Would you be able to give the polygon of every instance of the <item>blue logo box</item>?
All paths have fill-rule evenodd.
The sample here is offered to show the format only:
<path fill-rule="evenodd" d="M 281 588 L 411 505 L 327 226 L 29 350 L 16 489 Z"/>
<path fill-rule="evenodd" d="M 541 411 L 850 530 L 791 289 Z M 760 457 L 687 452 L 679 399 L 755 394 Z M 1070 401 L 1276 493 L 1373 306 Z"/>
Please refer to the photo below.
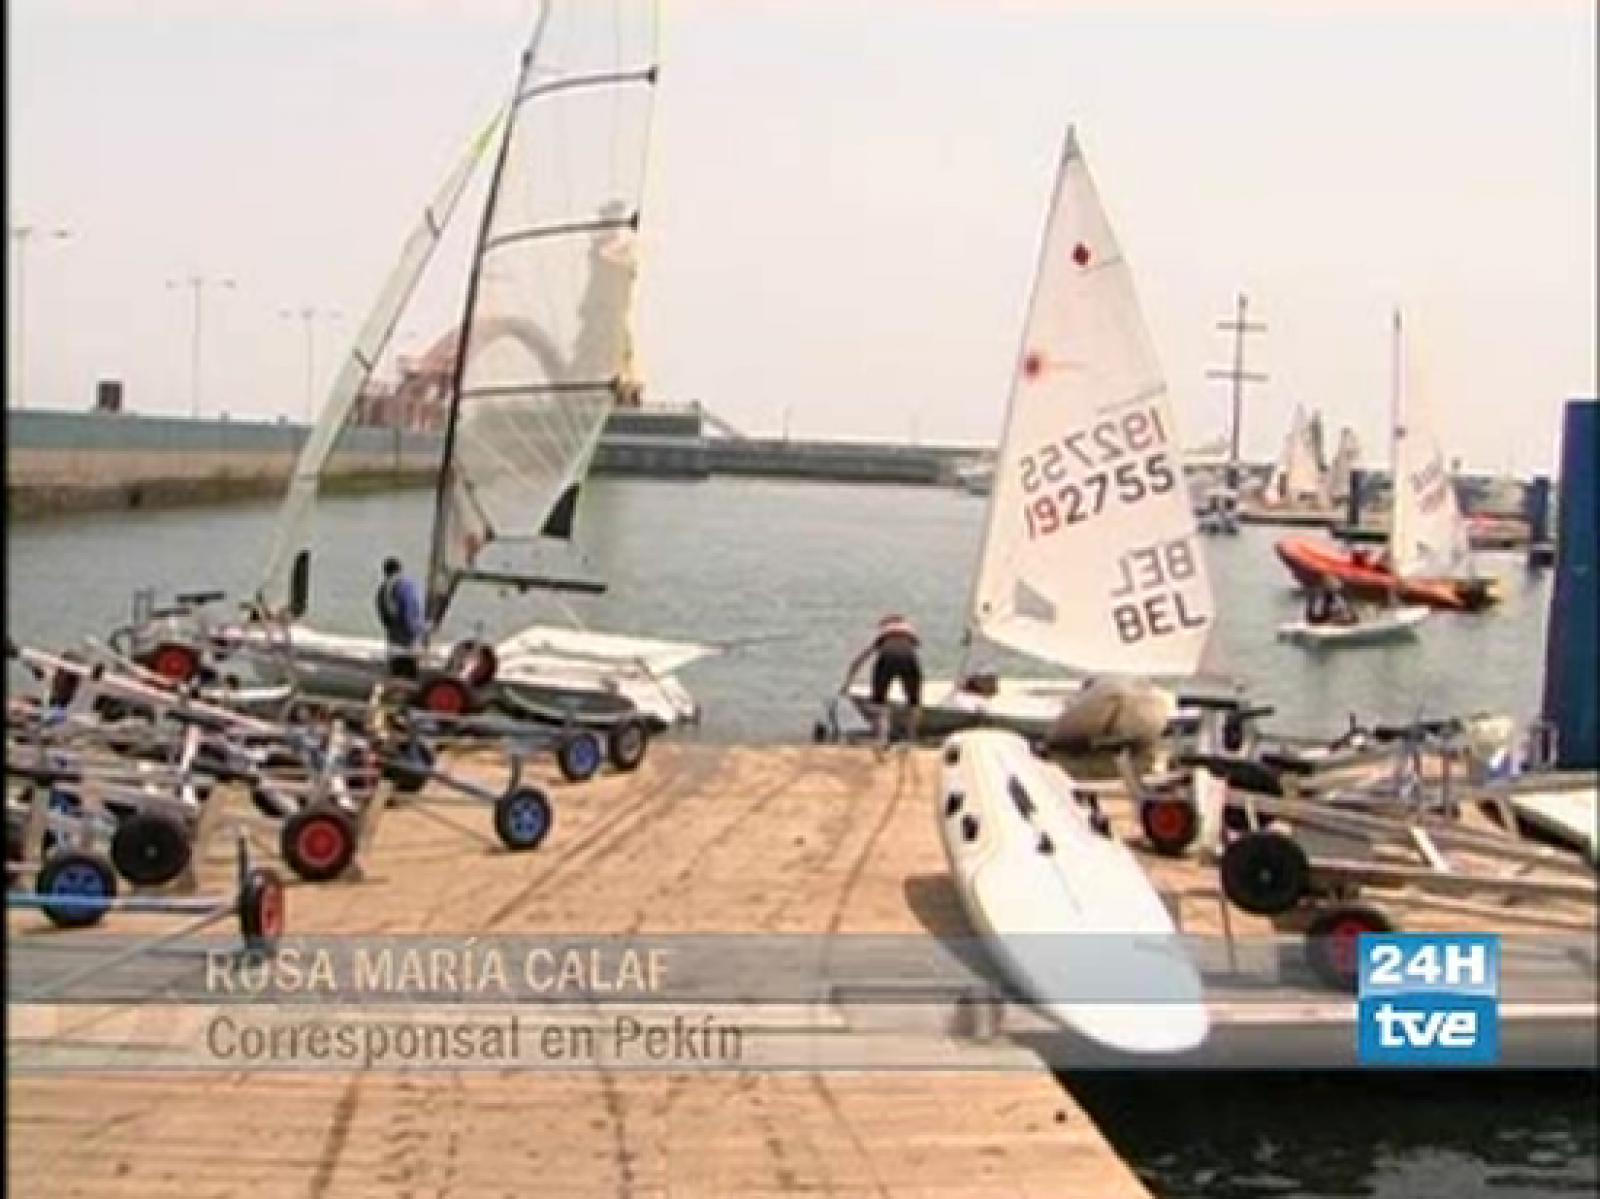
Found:
<path fill-rule="evenodd" d="M 1499 937 L 1489 934 L 1394 933 L 1361 935 L 1359 947 L 1358 1054 L 1363 1064 L 1422 1067 L 1489 1065 L 1498 1060 L 1499 968 Z"/>

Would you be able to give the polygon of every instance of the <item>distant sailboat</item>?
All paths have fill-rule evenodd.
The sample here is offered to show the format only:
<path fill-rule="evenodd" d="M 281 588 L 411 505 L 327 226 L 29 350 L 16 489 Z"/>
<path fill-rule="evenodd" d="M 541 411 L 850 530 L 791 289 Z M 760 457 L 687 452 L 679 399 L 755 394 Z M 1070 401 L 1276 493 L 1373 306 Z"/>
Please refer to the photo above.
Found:
<path fill-rule="evenodd" d="M 1268 506 L 1276 508 L 1301 508 L 1322 502 L 1325 489 L 1324 472 L 1319 462 L 1313 421 L 1308 418 L 1304 408 L 1298 404 L 1294 411 L 1291 427 L 1274 467 L 1262 499 Z"/>
<path fill-rule="evenodd" d="M 1315 589 L 1333 578 L 1355 599 L 1382 603 L 1394 601 L 1450 610 L 1480 610 L 1496 602 L 1492 583 L 1475 575 L 1468 524 L 1461 511 L 1439 438 L 1414 347 L 1405 339 L 1400 312 L 1393 314 L 1394 381 L 1393 385 L 1391 510 L 1387 561 L 1375 561 L 1364 551 L 1345 551 L 1300 538 L 1286 538 L 1275 546 L 1278 556 L 1302 586 Z"/>

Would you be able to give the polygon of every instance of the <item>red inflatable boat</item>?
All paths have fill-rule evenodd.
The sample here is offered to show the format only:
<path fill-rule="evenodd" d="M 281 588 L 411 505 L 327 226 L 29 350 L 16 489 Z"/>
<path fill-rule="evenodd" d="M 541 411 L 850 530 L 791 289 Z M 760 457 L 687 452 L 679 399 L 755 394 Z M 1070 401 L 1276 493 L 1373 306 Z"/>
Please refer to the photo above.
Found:
<path fill-rule="evenodd" d="M 1377 553 L 1358 549 L 1349 551 L 1303 538 L 1289 537 L 1275 543 L 1276 554 L 1302 587 L 1310 588 L 1330 579 L 1338 580 L 1345 592 L 1359 601 L 1382 602 L 1393 594 L 1401 603 L 1418 604 L 1449 611 L 1479 611 L 1491 606 L 1497 598 L 1489 580 L 1402 581 L 1380 562 Z"/>

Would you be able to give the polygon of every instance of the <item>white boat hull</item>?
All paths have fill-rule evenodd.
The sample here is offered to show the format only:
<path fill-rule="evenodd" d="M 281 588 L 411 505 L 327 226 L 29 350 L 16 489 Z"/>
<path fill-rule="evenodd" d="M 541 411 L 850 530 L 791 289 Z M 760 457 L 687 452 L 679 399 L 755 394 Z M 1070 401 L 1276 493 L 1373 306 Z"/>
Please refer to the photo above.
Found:
<path fill-rule="evenodd" d="M 701 646 L 535 626 L 497 645 L 496 687 L 508 715 L 557 720 L 563 711 L 574 710 L 583 718 L 616 719 L 631 706 L 658 730 L 696 721 L 700 711 L 689 691 L 662 665 L 673 667 L 713 652 Z M 287 652 L 292 656 L 292 669 L 284 660 L 283 634 L 249 627 L 231 630 L 227 640 L 247 652 L 260 674 L 270 681 L 294 681 L 309 694 L 348 700 L 366 700 L 375 684 L 387 675 L 388 651 L 382 639 L 326 633 L 298 625 L 288 632 Z M 450 647 L 432 647 L 421 656 L 423 670 L 444 670 Z"/>
<path fill-rule="evenodd" d="M 944 776 L 937 797 L 941 837 L 951 876 L 965 912 L 1009 983 L 1053 1023 L 1118 1052 L 1145 1055 L 1187 1053 L 1206 1041 L 1210 1026 L 1200 974 L 1186 952 L 1165 903 L 1128 847 L 1095 831 L 1076 801 L 1073 779 L 1033 755 L 1024 740 L 1008 732 L 985 730 L 957 734 L 946 743 Z"/>
<path fill-rule="evenodd" d="M 1563 779 L 1560 775 L 1549 776 L 1549 787 L 1542 786 L 1537 775 L 1523 778 L 1505 799 L 1519 820 L 1549 837 L 1582 853 L 1592 862 L 1600 863 L 1600 841 L 1596 838 L 1600 825 L 1600 802 L 1593 774 Z"/>
<path fill-rule="evenodd" d="M 1376 644 L 1415 638 L 1418 627 L 1430 616 L 1430 609 L 1422 606 L 1406 606 L 1363 617 L 1352 625 L 1329 622 L 1315 624 L 1302 620 L 1279 625 L 1278 635 L 1281 640 L 1322 647 L 1353 646 Z"/>
<path fill-rule="evenodd" d="M 967 729 L 983 727 L 1009 730 L 1030 739 L 1049 739 L 1053 742 L 1097 741 L 1150 744 L 1193 723 L 1181 714 L 1179 701 L 1170 691 L 1134 680 L 1024 679 L 996 679 L 993 695 L 980 694 L 957 686 L 954 680 L 931 680 L 924 682 L 919 734 L 936 739 Z M 848 696 L 863 719 L 871 720 L 871 685 L 858 682 L 849 689 Z M 898 692 L 890 692 L 890 720 L 898 727 L 906 722 L 906 707 Z"/>

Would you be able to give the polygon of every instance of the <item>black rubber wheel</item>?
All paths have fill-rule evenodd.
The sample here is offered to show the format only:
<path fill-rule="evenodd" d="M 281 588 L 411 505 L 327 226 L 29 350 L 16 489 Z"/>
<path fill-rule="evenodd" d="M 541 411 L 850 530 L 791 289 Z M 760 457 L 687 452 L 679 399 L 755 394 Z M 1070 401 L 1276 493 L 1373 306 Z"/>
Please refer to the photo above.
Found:
<path fill-rule="evenodd" d="M 1237 753 L 1243 748 L 1246 737 L 1246 726 L 1244 720 L 1235 714 L 1230 714 L 1222 721 L 1221 740 L 1223 748 L 1231 753 Z"/>
<path fill-rule="evenodd" d="M 571 735 L 560 744 L 557 751 L 557 764 L 562 775 L 568 782 L 581 783 L 594 778 L 601 768 L 604 752 L 598 736 L 591 731 L 584 730 Z"/>
<path fill-rule="evenodd" d="M 188 829 L 183 823 L 171 816 L 156 812 L 138 812 L 120 822 L 110 842 L 110 860 L 123 877 L 136 886 L 162 886 L 178 878 L 190 864 L 193 849 Z"/>
<path fill-rule="evenodd" d="M 1144 835 L 1151 848 L 1160 855 L 1171 858 L 1182 857 L 1194 843 L 1199 833 L 1199 815 L 1194 805 L 1180 798 L 1162 797 L 1140 804 L 1139 819 Z"/>
<path fill-rule="evenodd" d="M 415 738 L 409 738 L 400 744 L 397 752 L 388 759 L 385 766 L 385 776 L 399 793 L 409 795 L 420 793 L 429 781 L 436 762 L 434 751 L 426 742 Z"/>
<path fill-rule="evenodd" d="M 52 923 L 61 928 L 83 928 L 99 924 L 117 893 L 117 876 L 112 864 L 99 855 L 69 850 L 52 855 L 43 863 L 36 879 L 36 892 L 46 898 L 41 910 Z M 48 902 L 55 896 L 69 902 L 58 904 Z"/>
<path fill-rule="evenodd" d="M 310 882 L 328 881 L 341 875 L 354 858 L 357 848 L 355 827 L 349 817 L 340 809 L 324 804 L 319 804 L 294 814 L 285 821 L 280 836 L 280 848 L 285 861 L 299 878 Z"/>
<path fill-rule="evenodd" d="M 1293 909 L 1306 892 L 1310 877 L 1310 864 L 1304 849 L 1288 836 L 1277 832 L 1264 831 L 1249 833 L 1231 842 L 1223 853 L 1220 870 L 1224 894 L 1235 906 L 1250 914 L 1269 917 L 1283 914 Z"/>
<path fill-rule="evenodd" d="M 469 688 L 476 689 L 488 686 L 497 677 L 498 659 L 492 647 L 480 641 L 468 639 L 453 646 L 447 659 L 447 670 L 449 674 L 462 680 Z"/>
<path fill-rule="evenodd" d="M 287 908 L 286 890 L 279 876 L 273 871 L 258 867 L 251 869 L 245 879 L 238 898 L 238 912 L 241 934 L 248 948 L 256 952 L 271 953 L 285 928 Z"/>
<path fill-rule="evenodd" d="M 494 825 L 497 835 L 506 848 L 519 852 L 532 850 L 545 841 L 553 824 L 553 807 L 545 794 L 535 787 L 522 787 L 497 799 L 494 806 Z"/>
<path fill-rule="evenodd" d="M 349 750 L 344 763 L 344 782 L 352 799 L 363 804 L 375 794 L 382 772 L 371 751 L 365 745 L 356 745 Z"/>
<path fill-rule="evenodd" d="M 1364 933 L 1386 933 L 1395 931 L 1394 925 L 1379 909 L 1366 905 L 1347 905 L 1320 912 L 1307 926 L 1305 937 L 1306 962 L 1318 979 L 1333 989 L 1349 993 L 1358 992 L 1360 967 L 1359 936 Z"/>
<path fill-rule="evenodd" d="M 81 682 L 81 675 L 72 671 L 60 671 L 52 676 L 48 693 L 48 705 L 53 708 L 67 708 L 76 696 Z M 83 665 L 82 657 L 73 651 L 67 651 L 61 655 L 62 661 Z"/>
<path fill-rule="evenodd" d="M 610 763 L 617 771 L 625 773 L 635 771 L 642 765 L 648 749 L 650 733 L 642 720 L 630 717 L 622 720 L 610 730 L 607 739 L 607 753 Z"/>

